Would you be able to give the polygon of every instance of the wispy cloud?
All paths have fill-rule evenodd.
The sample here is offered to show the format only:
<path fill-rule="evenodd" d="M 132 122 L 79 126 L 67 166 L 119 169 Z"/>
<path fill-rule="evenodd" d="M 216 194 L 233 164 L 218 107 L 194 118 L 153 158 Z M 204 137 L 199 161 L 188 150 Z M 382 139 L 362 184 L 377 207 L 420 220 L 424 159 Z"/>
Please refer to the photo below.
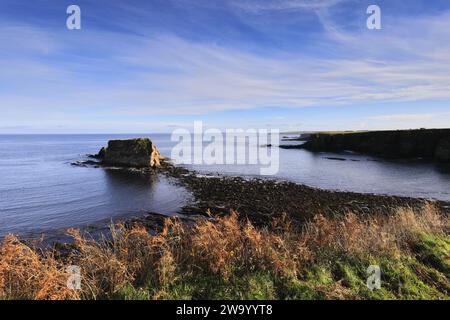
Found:
<path fill-rule="evenodd" d="M 265 47 L 260 50 L 246 50 L 242 47 L 166 33 L 154 34 L 143 27 L 134 33 L 115 32 L 111 30 L 87 29 L 77 34 L 62 30 L 57 31 L 26 24 L 3 24 L 0 30 L 0 96 L 2 116 L 0 127 L 13 123 L 19 125 L 41 119 L 57 121 L 69 117 L 81 122 L 107 118 L 112 115 L 116 117 L 139 117 L 165 115 L 199 115 L 219 111 L 257 108 L 271 106 L 294 108 L 325 106 L 362 105 L 375 102 L 392 102 L 450 100 L 450 11 L 438 15 L 397 19 L 395 23 L 388 23 L 382 31 L 371 32 L 361 29 L 350 31 L 339 27 L 325 9 L 332 8 L 342 0 L 311 1 L 245 1 L 231 2 L 234 6 L 255 10 L 309 10 L 318 11 L 326 32 L 317 37 L 308 52 L 301 47 L 287 50 Z M 399 118 L 371 118 L 375 121 L 403 120 Z M 134 24 L 121 26 L 134 31 Z M 412 114 L 408 120 L 418 120 Z"/>
<path fill-rule="evenodd" d="M 375 128 L 392 129 L 418 128 L 421 127 L 434 128 L 438 127 L 443 128 L 448 127 L 448 123 L 450 123 L 450 112 L 434 112 L 430 113 L 415 113 L 393 114 L 388 114 L 376 116 L 368 117 L 364 120 L 366 126 L 375 127 Z"/>
<path fill-rule="evenodd" d="M 406 122 L 421 120 L 429 120 L 433 119 L 437 117 L 445 116 L 449 117 L 450 113 L 421 113 L 419 114 L 393 114 L 377 116 L 368 117 L 367 119 L 370 120 L 385 121 Z"/>
<path fill-rule="evenodd" d="M 344 2 L 349 0 L 281 0 L 269 1 L 247 0 L 241 0 L 237 1 L 232 1 L 233 5 L 240 8 L 252 11 L 269 10 L 314 10 L 332 7 L 340 3 Z"/>

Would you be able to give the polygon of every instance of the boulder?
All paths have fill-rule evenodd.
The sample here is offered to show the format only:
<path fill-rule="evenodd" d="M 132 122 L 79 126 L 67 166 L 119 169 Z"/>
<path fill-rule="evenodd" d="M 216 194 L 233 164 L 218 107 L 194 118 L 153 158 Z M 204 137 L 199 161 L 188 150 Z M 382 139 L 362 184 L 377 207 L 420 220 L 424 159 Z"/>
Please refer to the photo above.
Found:
<path fill-rule="evenodd" d="M 140 168 L 145 167 L 159 167 L 164 159 L 159 152 L 154 144 L 147 138 L 135 138 L 137 139 L 117 140 L 109 140 L 107 148 L 102 148 L 97 156 L 104 162 L 102 164 L 129 167 L 136 167 Z"/>
<path fill-rule="evenodd" d="M 445 137 L 440 140 L 436 148 L 435 155 L 436 160 L 437 160 L 441 162 L 450 162 L 450 137 Z"/>

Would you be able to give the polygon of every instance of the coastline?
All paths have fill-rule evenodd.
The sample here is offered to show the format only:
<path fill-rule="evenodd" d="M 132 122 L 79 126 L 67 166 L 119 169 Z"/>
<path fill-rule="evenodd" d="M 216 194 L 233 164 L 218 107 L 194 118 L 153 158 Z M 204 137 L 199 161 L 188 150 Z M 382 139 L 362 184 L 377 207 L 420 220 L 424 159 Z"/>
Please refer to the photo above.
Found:
<path fill-rule="evenodd" d="M 159 168 L 142 169 L 142 174 L 164 174 L 174 178 L 193 192 L 196 197 L 194 206 L 184 208 L 184 215 L 175 219 L 155 213 L 143 217 L 110 224 L 109 235 L 97 238 L 82 230 L 72 229 L 66 232 L 74 240 L 70 243 L 55 242 L 52 246 L 39 247 L 39 241 L 23 241 L 13 236 L 7 236 L 0 245 L 0 275 L 7 280 L 0 284 L 0 298 L 41 299 L 85 299 L 194 300 L 198 299 L 249 300 L 373 299 L 378 300 L 413 299 L 450 299 L 448 251 L 450 247 L 448 235 L 448 202 L 430 202 L 422 199 L 370 195 L 322 190 L 291 183 L 262 180 L 246 180 L 234 177 L 204 177 L 186 169 L 170 165 Z M 71 290 L 65 286 L 70 275 L 67 266 L 77 266 L 82 274 L 80 290 Z M 369 286 L 368 266 L 376 266 L 383 272 L 382 286 L 375 290 Z M 288 214 L 288 210 L 295 210 L 301 214 Z M 279 207 L 286 211 L 274 210 Z M 223 194 L 217 195 L 219 188 Z"/>
<path fill-rule="evenodd" d="M 69 242 L 56 241 L 49 245 L 39 240 L 24 241 L 10 234 L 0 244 L 0 274 L 5 280 L 0 286 L 0 298 L 41 299 L 137 299 L 142 300 L 251 299 L 282 300 L 339 299 L 369 299 L 384 300 L 407 299 L 449 299 L 448 264 L 449 241 L 448 230 L 449 202 L 402 197 L 364 194 L 317 189 L 290 182 L 223 176 L 205 176 L 193 171 L 167 163 L 157 168 L 130 169 L 146 175 L 165 175 L 191 192 L 194 197 L 176 218 L 150 212 L 142 217 L 117 221 L 101 228 L 66 230 Z M 376 265 L 383 273 L 383 286 L 376 290 L 370 289 L 367 276 L 368 266 Z M 68 266 L 77 266 L 83 275 L 80 290 L 69 290 L 66 285 L 69 274 Z M 101 170 L 102 166 L 97 163 L 88 163 L 94 166 Z"/>
<path fill-rule="evenodd" d="M 249 178 L 217 174 L 205 175 L 192 170 L 166 162 L 159 168 L 122 169 L 136 171 L 146 175 L 164 175 L 192 194 L 192 198 L 174 216 L 189 223 L 200 217 L 216 217 L 225 216 L 233 211 L 240 212 L 240 219 L 247 219 L 257 226 L 265 226 L 273 220 L 285 214 L 296 223 L 301 225 L 309 221 L 318 213 L 331 217 L 343 216 L 349 212 L 362 216 L 368 217 L 381 214 L 387 216 L 393 213 L 399 208 L 410 208 L 414 210 L 420 210 L 424 205 L 432 203 L 440 213 L 446 216 L 450 215 L 450 202 L 433 199 L 407 197 L 322 189 L 288 181 L 273 179 Z M 156 212 L 150 212 L 140 217 L 125 218 L 115 221 L 122 223 L 130 224 L 140 223 L 150 230 L 157 230 L 161 228 L 167 215 Z M 84 162 L 79 162 L 74 165 L 92 166 L 101 170 L 103 165 L 91 160 Z M 106 225 L 97 224 L 90 227 L 89 232 L 97 233 L 101 230 L 108 230 Z"/>
<path fill-rule="evenodd" d="M 331 216 L 342 215 L 350 211 L 360 214 L 389 214 L 398 207 L 405 207 L 418 208 L 428 202 L 433 202 L 443 213 L 450 214 L 450 202 L 429 199 L 339 191 L 316 188 L 293 182 L 258 178 L 247 179 L 242 177 L 218 175 L 214 176 L 199 175 L 194 171 L 170 165 L 161 170 L 162 173 L 174 178 L 182 185 L 192 192 L 196 202 L 189 206 L 185 206 L 182 213 L 204 213 L 209 209 L 213 214 L 223 215 L 235 210 L 247 216 L 255 223 L 260 219 L 264 224 L 264 219 L 270 219 L 277 215 L 285 213 L 298 222 L 303 222 L 318 212 Z"/>
<path fill-rule="evenodd" d="M 282 145 L 281 148 L 288 149 L 304 149 L 316 152 L 321 151 L 342 151 L 349 150 L 364 154 L 377 156 L 389 159 L 406 159 L 421 158 L 431 160 L 442 163 L 450 163 L 450 129 L 417 129 L 415 130 L 366 131 L 362 132 L 328 132 L 309 134 L 304 138 L 306 142 L 301 145 Z"/>

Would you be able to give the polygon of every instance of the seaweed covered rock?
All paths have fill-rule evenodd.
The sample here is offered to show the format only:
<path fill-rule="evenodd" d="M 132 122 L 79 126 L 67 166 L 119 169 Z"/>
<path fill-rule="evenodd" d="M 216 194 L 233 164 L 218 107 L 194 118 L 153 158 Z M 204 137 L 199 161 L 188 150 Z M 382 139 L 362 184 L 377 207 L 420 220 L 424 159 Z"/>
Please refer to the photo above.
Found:
<path fill-rule="evenodd" d="M 149 138 L 138 138 L 134 139 L 120 140 L 109 140 L 107 148 L 102 148 L 97 155 L 98 158 L 102 160 L 103 164 L 128 167 L 136 167 L 140 168 L 145 167 L 159 167 L 164 159 Z"/>

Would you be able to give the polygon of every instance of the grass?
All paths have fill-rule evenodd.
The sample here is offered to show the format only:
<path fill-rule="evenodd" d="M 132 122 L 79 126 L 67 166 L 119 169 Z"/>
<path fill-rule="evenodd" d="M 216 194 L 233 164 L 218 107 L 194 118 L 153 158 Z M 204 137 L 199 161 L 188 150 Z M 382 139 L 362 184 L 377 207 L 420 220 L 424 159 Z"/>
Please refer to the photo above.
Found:
<path fill-rule="evenodd" d="M 188 226 L 175 219 L 167 219 L 162 231 L 156 235 L 150 235 L 144 227 L 137 225 L 127 228 L 122 225 L 112 226 L 112 238 L 94 241 L 75 230 L 69 231 L 76 243 L 67 254 L 61 256 L 57 250 L 39 250 L 11 235 L 5 238 L 0 247 L 0 298 L 7 299 L 240 299 L 449 299 L 450 252 L 449 219 L 439 214 L 433 206 L 427 205 L 419 210 L 400 208 L 390 216 L 360 216 L 350 213 L 342 217 L 327 217 L 320 214 L 303 226 L 293 225 L 286 216 L 275 220 L 265 228 L 256 228 L 248 221 L 242 221 L 237 213 L 231 212 L 228 216 L 199 220 L 192 226 Z M 81 290 L 69 290 L 66 285 L 69 275 L 66 270 L 67 265 L 78 265 L 83 273 Z M 377 264 L 381 270 L 381 289 L 371 290 L 367 286 L 367 267 Z"/>

